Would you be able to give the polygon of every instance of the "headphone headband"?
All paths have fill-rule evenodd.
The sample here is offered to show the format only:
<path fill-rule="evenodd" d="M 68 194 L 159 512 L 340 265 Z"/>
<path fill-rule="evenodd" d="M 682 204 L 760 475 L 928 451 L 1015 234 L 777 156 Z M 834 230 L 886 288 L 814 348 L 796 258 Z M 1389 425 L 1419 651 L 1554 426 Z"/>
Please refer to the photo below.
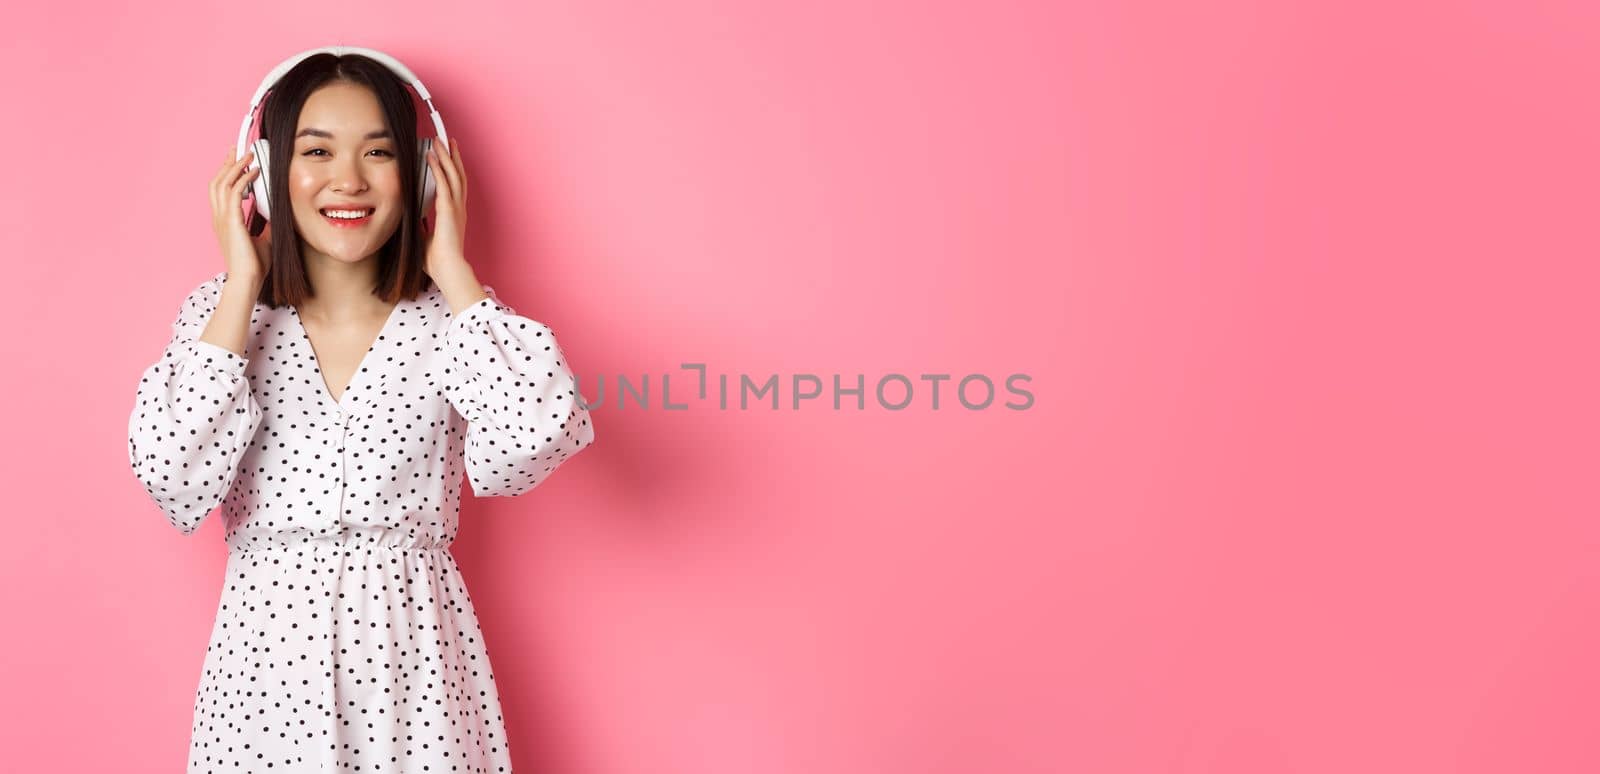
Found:
<path fill-rule="evenodd" d="M 439 142 L 448 147 L 448 138 L 442 118 L 432 103 L 430 94 L 424 85 L 408 68 L 393 57 L 373 49 L 347 46 L 329 46 L 304 51 L 285 60 L 272 69 L 257 88 L 241 124 L 236 145 L 237 158 L 242 158 L 249 149 L 246 142 L 257 108 L 267 92 L 291 69 L 305 59 L 318 54 L 327 53 L 339 56 L 355 54 L 370 58 L 383 65 L 413 89 L 427 106 Z"/>

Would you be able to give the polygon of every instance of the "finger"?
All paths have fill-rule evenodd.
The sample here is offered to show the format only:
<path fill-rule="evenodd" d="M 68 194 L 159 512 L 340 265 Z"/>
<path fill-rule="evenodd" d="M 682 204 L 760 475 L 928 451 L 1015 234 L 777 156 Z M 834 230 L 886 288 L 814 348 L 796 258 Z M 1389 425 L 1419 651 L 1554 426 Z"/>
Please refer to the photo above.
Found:
<path fill-rule="evenodd" d="M 229 189 L 233 193 L 232 200 L 236 205 L 238 200 L 243 198 L 244 190 L 259 173 L 259 168 L 254 168 L 247 171 L 236 180 Z"/>
<path fill-rule="evenodd" d="M 228 218 L 230 226 L 241 225 L 243 219 L 241 206 L 244 193 L 244 187 L 248 185 L 253 175 L 246 174 L 231 184 L 223 188 L 218 195 L 217 209 L 219 216 L 224 216 Z"/>
<path fill-rule="evenodd" d="M 462 196 L 463 190 L 459 163 L 459 159 L 454 156 L 454 152 L 447 144 L 445 148 L 446 155 L 441 162 L 445 172 L 449 179 L 453 200 L 458 205 L 464 203 Z"/>
<path fill-rule="evenodd" d="M 253 157 L 253 152 L 244 154 L 246 155 L 230 163 L 226 169 L 219 175 L 218 182 L 221 188 L 225 189 L 233 185 L 236 181 L 236 177 L 250 162 Z"/>
<path fill-rule="evenodd" d="M 242 182 L 247 181 L 255 170 L 251 169 L 245 169 L 243 170 L 235 170 L 230 176 L 227 184 L 225 190 L 237 190 Z"/>
<path fill-rule="evenodd" d="M 238 186 L 238 182 L 252 178 L 261 172 L 260 166 L 250 166 L 256 156 L 253 151 L 240 160 L 242 164 L 238 170 L 234 170 L 234 180 L 230 186 Z"/>
<path fill-rule="evenodd" d="M 439 208 L 450 208 L 452 204 L 453 194 L 449 181 L 443 169 L 443 165 L 436 152 L 430 148 L 428 155 L 428 162 L 433 172 L 436 187 L 435 198 L 435 206 Z"/>
<path fill-rule="evenodd" d="M 445 149 L 446 155 L 445 159 L 441 163 L 445 172 L 449 179 L 450 187 L 453 196 L 459 201 L 457 195 L 461 188 L 459 178 L 459 172 L 457 168 L 458 160 L 450 155 L 450 150 L 447 146 Z"/>
<path fill-rule="evenodd" d="M 465 168 L 464 158 L 461 155 L 458 142 L 455 138 L 451 138 L 450 142 L 452 146 L 452 156 L 456 162 L 458 174 L 458 182 L 461 201 L 464 203 L 467 197 L 468 187 L 468 180 Z"/>

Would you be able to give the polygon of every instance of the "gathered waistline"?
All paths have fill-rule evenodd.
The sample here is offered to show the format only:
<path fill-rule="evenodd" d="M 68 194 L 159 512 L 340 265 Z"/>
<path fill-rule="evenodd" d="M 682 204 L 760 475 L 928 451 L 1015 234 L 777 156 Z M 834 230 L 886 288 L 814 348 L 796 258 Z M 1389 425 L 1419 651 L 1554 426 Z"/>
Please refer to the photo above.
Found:
<path fill-rule="evenodd" d="M 342 542 L 322 540 L 309 540 L 300 542 L 286 544 L 243 547 L 229 547 L 227 552 L 237 554 L 263 552 L 294 552 L 308 549 L 326 551 L 380 551 L 449 553 L 450 544 L 430 545 L 399 545 L 370 542 Z"/>

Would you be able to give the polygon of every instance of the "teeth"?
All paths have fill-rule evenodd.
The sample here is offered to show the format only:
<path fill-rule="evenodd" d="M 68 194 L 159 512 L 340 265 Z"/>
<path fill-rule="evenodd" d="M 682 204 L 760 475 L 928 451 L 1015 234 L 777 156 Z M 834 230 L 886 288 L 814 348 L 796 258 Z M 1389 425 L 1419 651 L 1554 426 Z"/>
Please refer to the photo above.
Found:
<path fill-rule="evenodd" d="M 324 214 L 330 217 L 341 219 L 358 219 L 366 216 L 372 212 L 372 210 L 349 211 L 350 210 L 324 210 Z"/>

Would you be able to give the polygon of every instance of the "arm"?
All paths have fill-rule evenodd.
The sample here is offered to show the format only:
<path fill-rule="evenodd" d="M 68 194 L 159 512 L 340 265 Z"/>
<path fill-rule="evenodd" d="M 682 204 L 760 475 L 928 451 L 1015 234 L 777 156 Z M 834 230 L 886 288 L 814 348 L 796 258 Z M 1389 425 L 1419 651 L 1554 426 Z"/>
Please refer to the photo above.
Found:
<path fill-rule="evenodd" d="M 172 335 L 159 360 L 143 371 L 128 425 L 129 464 L 151 498 L 164 510 L 173 526 L 186 535 L 192 534 L 231 489 L 239 464 L 264 414 L 254 399 L 244 372 L 246 361 L 242 355 L 254 301 L 247 282 L 226 282 L 224 272 L 201 284 L 185 299 L 172 326 Z"/>
<path fill-rule="evenodd" d="M 445 397 L 468 423 L 465 450 L 466 471 L 474 492 L 478 497 L 519 495 L 537 486 L 570 457 L 592 443 L 595 434 L 588 410 L 582 406 L 575 379 L 548 325 L 520 316 L 499 301 L 490 287 L 484 286 L 488 296 L 470 305 L 451 319 L 444 338 L 449 361 L 444 379 Z"/>
<path fill-rule="evenodd" d="M 251 323 L 255 300 L 260 293 L 263 280 L 242 276 L 234 277 L 225 272 L 217 276 L 225 278 L 217 297 L 209 297 L 213 290 L 209 286 L 216 281 L 215 277 L 203 286 L 208 294 L 208 302 L 216 307 L 197 339 L 215 346 L 227 349 L 242 358 Z M 191 305 L 186 301 L 186 310 L 192 309 Z M 180 320 L 192 325 L 192 321 L 185 321 L 181 315 Z M 191 295 L 190 302 L 197 300 Z"/>

